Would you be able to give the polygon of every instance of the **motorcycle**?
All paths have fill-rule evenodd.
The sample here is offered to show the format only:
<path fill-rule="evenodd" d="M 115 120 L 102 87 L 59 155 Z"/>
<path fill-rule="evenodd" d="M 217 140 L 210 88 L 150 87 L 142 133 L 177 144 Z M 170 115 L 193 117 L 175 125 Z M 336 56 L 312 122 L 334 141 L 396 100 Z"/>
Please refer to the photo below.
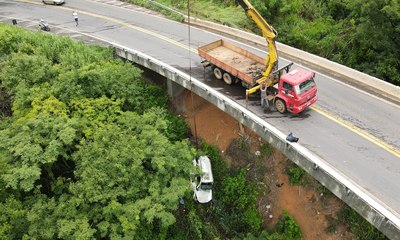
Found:
<path fill-rule="evenodd" d="M 40 22 L 39 21 L 39 26 L 41 30 L 46 31 L 50 31 L 50 27 L 49 27 L 48 23 L 46 23 L 42 18 Z"/>

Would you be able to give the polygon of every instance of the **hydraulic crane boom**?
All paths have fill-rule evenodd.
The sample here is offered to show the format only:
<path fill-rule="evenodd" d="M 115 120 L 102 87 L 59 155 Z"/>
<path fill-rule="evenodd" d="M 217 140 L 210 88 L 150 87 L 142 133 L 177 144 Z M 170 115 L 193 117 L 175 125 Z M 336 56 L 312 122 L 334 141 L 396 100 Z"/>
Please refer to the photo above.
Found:
<path fill-rule="evenodd" d="M 265 60 L 265 65 L 266 69 L 262 73 L 262 77 L 256 81 L 260 84 L 246 91 L 246 95 L 252 94 L 258 90 L 261 86 L 268 87 L 276 83 L 273 76 L 272 77 L 272 72 L 277 69 L 278 65 L 278 56 L 275 42 L 277 35 L 277 31 L 270 25 L 267 22 L 260 14 L 250 3 L 249 1 L 245 0 L 236 0 L 240 6 L 244 9 L 247 16 L 254 21 L 262 32 L 262 36 L 266 39 L 268 43 L 269 53 Z"/>

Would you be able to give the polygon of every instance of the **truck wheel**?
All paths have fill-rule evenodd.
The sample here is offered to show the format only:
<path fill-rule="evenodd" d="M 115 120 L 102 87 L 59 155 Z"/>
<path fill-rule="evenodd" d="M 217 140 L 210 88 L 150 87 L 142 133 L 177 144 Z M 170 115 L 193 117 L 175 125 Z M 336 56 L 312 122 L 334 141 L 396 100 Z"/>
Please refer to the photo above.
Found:
<path fill-rule="evenodd" d="M 216 67 L 215 67 L 213 71 L 214 72 L 214 76 L 219 80 L 221 80 L 223 76 L 222 70 L 220 68 Z"/>
<path fill-rule="evenodd" d="M 286 112 L 286 106 L 284 101 L 280 99 L 276 99 L 275 102 L 275 106 L 276 110 L 282 114 Z"/>
<path fill-rule="evenodd" d="M 232 75 L 226 72 L 223 74 L 223 79 L 226 84 L 228 85 L 232 85 L 233 83 Z"/>

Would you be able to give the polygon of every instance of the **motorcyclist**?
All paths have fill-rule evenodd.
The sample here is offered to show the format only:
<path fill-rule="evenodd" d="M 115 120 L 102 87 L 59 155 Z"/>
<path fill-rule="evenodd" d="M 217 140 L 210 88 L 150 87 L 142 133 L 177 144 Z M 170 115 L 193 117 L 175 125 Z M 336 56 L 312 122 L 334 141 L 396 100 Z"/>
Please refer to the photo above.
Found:
<path fill-rule="evenodd" d="M 46 31 L 50 31 L 50 29 L 48 25 L 44 20 L 45 19 L 40 19 L 39 26 L 41 29 L 42 30 Z"/>

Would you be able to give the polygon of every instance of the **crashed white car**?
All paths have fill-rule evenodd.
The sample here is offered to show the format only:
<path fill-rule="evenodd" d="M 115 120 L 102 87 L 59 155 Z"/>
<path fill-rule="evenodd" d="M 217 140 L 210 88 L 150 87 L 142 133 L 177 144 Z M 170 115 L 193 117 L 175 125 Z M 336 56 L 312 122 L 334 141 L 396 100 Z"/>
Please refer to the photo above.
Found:
<path fill-rule="evenodd" d="M 193 195 L 194 200 L 200 203 L 207 203 L 211 201 L 212 199 L 212 195 L 213 177 L 210 159 L 206 156 L 202 156 L 197 159 L 194 159 L 193 162 L 195 166 L 200 168 L 200 174 L 196 175 L 192 181 L 192 185 L 194 192 L 194 197 Z"/>
<path fill-rule="evenodd" d="M 46 4 L 60 5 L 64 3 L 66 1 L 62 0 L 42 0 L 43 3 Z"/>

